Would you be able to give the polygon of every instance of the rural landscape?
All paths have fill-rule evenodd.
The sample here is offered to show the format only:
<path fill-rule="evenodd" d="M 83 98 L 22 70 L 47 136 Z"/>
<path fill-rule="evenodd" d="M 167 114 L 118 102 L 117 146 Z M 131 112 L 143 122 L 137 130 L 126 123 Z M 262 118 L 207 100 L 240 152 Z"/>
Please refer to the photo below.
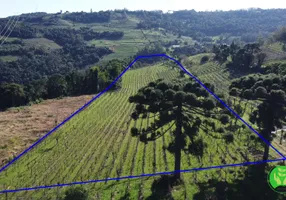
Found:
<path fill-rule="evenodd" d="M 120 199 L 224 200 L 255 199 L 286 200 L 286 194 L 276 192 L 269 186 L 268 175 L 274 166 L 285 166 L 286 145 L 286 9 L 254 9 L 227 11 L 197 12 L 193 9 L 169 12 L 121 9 L 95 12 L 77 12 L 61 11 L 57 13 L 38 12 L 0 18 L 0 199 L 28 200 L 33 199 L 85 200 Z"/>

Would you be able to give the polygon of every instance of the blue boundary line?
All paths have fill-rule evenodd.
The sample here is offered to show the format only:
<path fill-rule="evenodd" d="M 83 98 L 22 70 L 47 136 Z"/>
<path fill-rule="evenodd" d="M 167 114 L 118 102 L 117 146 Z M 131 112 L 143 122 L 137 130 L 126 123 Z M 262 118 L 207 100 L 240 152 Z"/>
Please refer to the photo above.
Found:
<path fill-rule="evenodd" d="M 261 135 L 251 126 L 244 120 L 233 110 L 228 106 L 216 95 L 210 90 L 198 79 L 184 68 L 177 60 L 171 57 L 164 54 L 155 54 L 153 55 L 139 56 L 134 59 L 128 67 L 124 69 L 118 77 L 106 88 L 101 92 L 94 97 L 87 103 L 76 111 L 62 122 L 42 137 L 28 148 L 25 150 L 11 161 L 0 169 L 0 173 L 2 172 L 8 167 L 33 148 L 55 131 L 64 124 L 88 106 L 95 100 L 110 89 L 123 75 L 138 59 L 146 58 L 159 57 L 164 57 L 169 59 L 172 60 L 179 65 L 181 69 L 185 72 L 197 82 L 202 86 L 214 97 L 219 101 L 232 113 L 247 126 L 256 134 L 268 145 L 273 149 L 282 157 L 286 160 L 286 157 L 281 153 L 272 145 Z"/>
<path fill-rule="evenodd" d="M 222 169 L 228 167 L 233 167 L 246 166 L 265 163 L 276 162 L 286 160 L 285 157 L 281 159 L 269 160 L 265 161 L 245 162 L 246 163 L 230 164 L 222 165 L 206 167 L 199 168 L 195 168 L 183 170 L 175 171 L 160 172 L 149 174 L 145 174 L 130 176 L 126 176 L 114 178 L 110 178 L 94 180 L 83 181 L 79 182 L 75 182 L 59 184 L 32 187 L 28 188 L 22 188 L 11 190 L 4 190 L 0 191 L 0 194 L 8 193 L 12 193 L 24 191 L 28 191 L 42 189 L 46 189 L 58 187 L 62 187 L 76 185 L 82 185 L 86 184 L 102 182 L 113 181 L 128 179 L 132 179 L 144 177 L 158 176 L 161 175 L 173 174 L 177 172 L 185 173 L 188 172 L 201 171 L 213 169 Z"/>

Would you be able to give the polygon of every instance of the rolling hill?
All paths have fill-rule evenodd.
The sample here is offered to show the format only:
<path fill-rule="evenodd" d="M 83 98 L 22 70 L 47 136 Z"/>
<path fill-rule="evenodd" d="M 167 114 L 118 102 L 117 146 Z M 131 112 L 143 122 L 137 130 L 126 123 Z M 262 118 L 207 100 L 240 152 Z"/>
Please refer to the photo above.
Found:
<path fill-rule="evenodd" d="M 154 142 L 150 142 L 146 144 L 139 142 L 139 138 L 131 137 L 130 130 L 133 126 L 142 129 L 154 120 L 153 118 L 131 120 L 130 115 L 134 106 L 128 102 L 129 96 L 137 92 L 139 88 L 159 78 L 170 80 L 179 76 L 178 70 L 169 67 L 163 64 L 159 64 L 128 71 L 123 77 L 122 87 L 119 91 L 105 93 L 96 100 L 87 108 L 69 121 L 37 146 L 9 167 L 5 172 L 0 174 L 0 190 L 22 188 L 73 182 L 116 177 L 168 171 L 172 171 L 174 166 L 174 156 L 165 148 L 170 142 L 173 136 L 168 134 Z M 249 145 L 254 145 L 249 141 L 250 131 L 244 128 L 240 128 L 236 131 L 234 142 L 227 145 L 224 140 L 220 140 L 220 134 L 215 132 L 209 135 L 200 130 L 200 135 L 207 144 L 202 161 L 189 154 L 183 154 L 182 161 L 182 169 L 188 169 L 192 168 L 259 160 L 261 159 L 259 155 L 249 154 Z M 157 177 L 126 180 L 118 182 L 112 181 L 104 183 L 97 183 L 85 185 L 93 199 L 118 199 L 127 197 L 134 199 L 152 197 L 152 183 Z M 235 168 L 211 170 L 201 172 L 187 173 L 183 175 L 184 184 L 173 188 L 172 195 L 176 200 L 185 197 L 191 199 L 200 191 L 199 183 L 204 183 L 213 178 L 220 180 L 226 180 L 230 183 L 238 178 L 243 178 L 243 167 L 235 167 Z M 21 197 L 37 199 L 52 199 L 62 196 L 66 188 L 56 188 L 7 194 L 10 199 Z M 202 75 L 206 73 L 203 70 L 208 65 L 196 66 L 202 68 Z M 189 59 L 197 60 L 197 56 Z M 211 62 L 208 66 L 216 66 Z"/>
<path fill-rule="evenodd" d="M 13 87 L 6 87 L 8 91 L 18 91 L 27 106 L 12 108 L 0 113 L 0 140 L 0 153 L 2 166 L 85 103 L 96 93 L 100 92 L 124 70 L 134 57 L 143 54 L 165 53 L 179 60 L 187 69 L 204 83 L 211 83 L 215 88 L 214 92 L 222 96 L 230 107 L 242 106 L 241 117 L 249 123 L 251 113 L 257 106 L 257 102 L 229 96 L 229 86 L 233 80 L 255 72 L 229 67 L 230 55 L 223 64 L 215 60 L 211 49 L 214 44 L 230 44 L 234 38 L 242 47 L 246 42 L 256 41 L 258 35 L 253 30 L 260 30 L 260 36 L 266 38 L 281 25 L 285 25 L 286 9 L 268 10 L 255 9 L 224 12 L 207 12 L 181 11 L 170 13 L 120 10 L 90 13 L 32 13 L 18 16 L 19 22 L 4 45 L 0 46 L 0 85 L 5 82 L 11 83 Z M 170 188 L 163 176 L 145 177 L 115 181 L 104 181 L 105 179 L 163 172 L 174 170 L 174 156 L 168 149 L 174 138 L 174 127 L 164 127 L 160 130 L 170 133 L 152 142 L 144 143 L 140 141 L 140 137 L 132 137 L 131 128 L 135 127 L 142 132 L 159 117 L 150 114 L 144 119 L 132 120 L 130 115 L 136 106 L 128 102 L 129 97 L 137 93 L 139 89 L 158 79 L 167 81 L 188 79 L 188 75 L 180 73 L 180 69 L 169 61 L 151 59 L 145 62 L 141 60 L 125 73 L 116 88 L 103 94 L 90 105 L 10 166 L 0 174 L 0 191 L 24 188 L 34 188 L 30 191 L 0 194 L 0 199 L 62 199 L 68 187 L 53 187 L 59 184 L 95 180 L 102 181 L 82 186 L 89 191 L 89 199 L 204 199 L 217 192 L 223 196 L 226 189 L 237 189 L 244 180 L 248 180 L 252 168 L 244 166 L 200 171 L 193 171 L 182 175 L 182 184 Z M 182 169 L 189 169 L 245 162 L 261 161 L 263 153 L 263 148 L 257 135 L 252 132 L 241 122 L 231 117 L 226 124 L 222 121 L 212 121 L 215 127 L 211 130 L 200 128 L 197 137 L 205 142 L 201 157 L 182 151 Z M 269 42 L 261 47 L 263 53 L 267 54 L 265 65 L 285 63 L 286 54 L 279 42 Z M 273 143 L 282 153 L 286 151 L 276 138 Z M 0 20 L 0 30 L 8 19 L 16 20 L 16 16 Z M 270 159 L 281 158 L 271 149 Z M 216 110 L 223 111 L 220 104 L 215 100 Z M 35 94 L 35 99 L 27 101 L 30 94 Z M 228 143 L 225 139 L 225 135 L 233 137 Z M 207 121 L 209 115 L 206 111 L 203 121 Z M 35 188 L 38 187 L 53 186 L 49 189 Z M 261 127 L 251 124 L 257 131 Z M 58 96 L 49 95 L 61 91 Z M 204 57 L 208 60 L 201 62 Z M 41 99 L 58 98 L 46 100 Z"/>

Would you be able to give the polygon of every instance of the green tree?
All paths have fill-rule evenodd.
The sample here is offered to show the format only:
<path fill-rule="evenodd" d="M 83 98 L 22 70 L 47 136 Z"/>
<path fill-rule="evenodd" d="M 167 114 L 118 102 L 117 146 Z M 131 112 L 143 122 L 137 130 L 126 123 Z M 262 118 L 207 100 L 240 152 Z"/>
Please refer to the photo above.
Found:
<path fill-rule="evenodd" d="M 216 46 L 215 44 L 213 47 L 213 53 L 215 54 L 214 59 L 218 61 L 223 63 L 224 62 L 225 62 L 230 54 L 230 50 L 229 46 L 228 46 L 224 44 L 222 45 Z"/>
<path fill-rule="evenodd" d="M 275 130 L 275 126 L 278 127 L 282 127 L 282 124 L 285 119 L 286 115 L 286 111 L 285 107 L 286 101 L 285 87 L 286 83 L 286 77 L 280 78 L 276 76 L 268 75 L 270 76 L 256 76 L 252 77 L 252 84 L 244 84 L 245 82 L 241 80 L 246 80 L 245 78 L 241 78 L 238 85 L 232 83 L 232 86 L 236 85 L 240 90 L 239 94 L 242 98 L 257 100 L 259 103 L 256 110 L 253 111 L 250 117 L 251 122 L 256 124 L 261 130 L 261 134 L 267 141 L 271 142 L 273 138 L 271 131 Z M 268 160 L 269 154 L 269 144 L 263 143 L 264 147 L 263 160 Z M 274 83 L 280 82 L 280 85 Z"/>
<path fill-rule="evenodd" d="M 84 78 L 85 78 L 84 74 L 80 73 L 76 71 L 74 71 L 70 73 L 65 77 L 67 84 L 67 94 L 70 95 L 79 95 L 85 93 L 86 93 L 86 91 L 84 87 Z"/>
<path fill-rule="evenodd" d="M 27 101 L 34 101 L 38 99 L 43 99 L 47 97 L 47 90 L 46 86 L 47 82 L 47 79 L 39 79 L 41 80 L 34 81 L 26 85 L 25 86 L 25 92 L 27 97 Z"/>
<path fill-rule="evenodd" d="M 209 57 L 207 56 L 203 56 L 200 61 L 200 64 L 204 64 L 209 61 Z"/>
<path fill-rule="evenodd" d="M 99 79 L 98 80 L 99 89 L 98 87 L 99 90 L 105 89 L 108 85 L 108 83 L 109 77 L 107 71 L 100 71 L 98 75 Z"/>
<path fill-rule="evenodd" d="M 108 84 L 112 83 L 120 74 L 123 70 L 124 65 L 125 67 L 125 62 L 121 61 L 117 59 L 114 59 L 110 61 L 107 66 L 107 70 L 109 75 L 109 79 Z M 122 83 L 122 79 L 120 78 L 115 84 L 112 89 L 117 89 L 121 87 Z"/>
<path fill-rule="evenodd" d="M 261 49 L 259 48 L 259 44 L 255 43 L 251 43 L 253 44 L 246 44 L 243 48 L 237 49 L 235 46 L 231 47 L 232 50 L 231 51 L 232 65 L 241 69 L 241 70 L 248 71 L 252 68 L 256 69 L 261 67 L 262 63 L 263 64 L 267 54 L 261 53 Z"/>
<path fill-rule="evenodd" d="M 281 42 L 285 44 L 286 44 L 286 28 L 285 26 L 281 28 L 276 32 L 275 31 L 274 37 L 276 40 L 277 41 Z"/>
<path fill-rule="evenodd" d="M 16 106 L 24 105 L 26 102 L 27 104 L 26 97 L 23 86 L 18 84 L 12 83 L 2 83 L 4 84 L 0 84 L 0 107 L 1 109 L 5 109 L 9 107 Z"/>
<path fill-rule="evenodd" d="M 60 75 L 54 75 L 50 77 L 47 82 L 47 86 L 48 98 L 56 98 L 61 96 L 65 96 L 67 92 L 67 83 L 64 76 Z"/>
<path fill-rule="evenodd" d="M 176 179 L 180 179 L 181 159 L 181 151 L 183 150 L 197 156 L 198 158 L 202 157 L 204 151 L 203 150 L 206 145 L 198 135 L 200 127 L 204 126 L 208 127 L 210 125 L 207 121 L 203 123 L 200 117 L 206 114 L 215 114 L 215 103 L 212 99 L 208 97 L 208 93 L 198 84 L 192 81 L 180 80 L 169 82 L 158 80 L 155 82 L 150 82 L 149 85 L 140 89 L 137 94 L 129 98 L 129 103 L 135 103 L 136 107 L 131 116 L 134 120 L 140 118 L 150 118 L 154 117 L 154 122 L 147 129 L 139 130 L 134 127 L 130 130 L 132 135 L 140 138 L 140 141 L 147 143 L 149 141 L 155 140 L 167 133 L 169 133 L 175 125 L 175 129 L 173 133 L 175 137 L 174 141 L 169 145 L 168 150 L 175 154 L 175 175 Z"/>
<path fill-rule="evenodd" d="M 89 93 L 94 93 L 98 92 L 99 88 L 99 74 L 100 70 L 99 67 L 93 67 L 89 69 L 86 74 L 85 78 L 85 82 L 86 92 Z"/>

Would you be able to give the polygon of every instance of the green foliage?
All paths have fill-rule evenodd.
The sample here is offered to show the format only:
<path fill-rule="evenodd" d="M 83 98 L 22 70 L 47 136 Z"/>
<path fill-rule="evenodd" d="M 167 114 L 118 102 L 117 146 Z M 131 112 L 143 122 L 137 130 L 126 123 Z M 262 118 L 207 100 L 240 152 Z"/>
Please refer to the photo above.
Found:
<path fill-rule="evenodd" d="M 83 43 L 85 39 L 85 41 L 88 41 L 96 39 L 103 39 L 116 40 L 120 39 L 124 36 L 124 32 L 115 31 L 113 32 L 106 31 L 102 32 L 96 32 L 92 29 L 87 27 L 81 27 L 80 29 L 64 28 L 57 28 L 40 30 L 43 32 L 44 37 L 54 41 L 60 45 L 64 46 L 70 44 L 72 44 Z"/>
<path fill-rule="evenodd" d="M 260 86 L 259 87 L 255 89 L 254 94 L 255 97 L 258 98 L 265 98 L 267 95 L 267 91 L 264 87 Z M 245 97 L 248 98 L 249 100 L 249 97 Z"/>
<path fill-rule="evenodd" d="M 206 51 L 206 50 L 202 45 L 195 43 L 195 45 L 191 45 L 179 47 L 174 48 L 173 52 L 172 53 L 172 54 L 174 57 L 182 55 L 187 56 L 196 55 L 201 53 L 205 53 Z"/>
<path fill-rule="evenodd" d="M 218 133 L 225 133 L 225 129 L 221 127 L 220 126 L 217 130 Z"/>
<path fill-rule="evenodd" d="M 141 116 L 151 114 L 158 115 L 153 124 L 148 126 L 146 129 L 140 131 L 132 127 L 131 132 L 132 136 L 139 137 L 141 142 L 146 142 L 155 140 L 164 135 L 170 131 L 157 131 L 164 127 L 170 127 L 166 130 L 170 130 L 174 125 L 175 127 L 173 132 L 174 136 L 174 139 L 167 148 L 171 152 L 175 154 L 175 170 L 180 170 L 181 154 L 181 150 L 186 150 L 186 145 L 189 152 L 190 153 L 199 157 L 202 158 L 203 154 L 203 150 L 206 146 L 202 139 L 196 138 L 202 123 L 201 117 L 212 111 L 215 112 L 215 102 L 203 92 L 198 84 L 186 79 L 181 79 L 177 80 L 170 82 L 159 80 L 149 83 L 149 85 L 139 89 L 138 93 L 129 97 L 129 103 L 136 103 L 136 106 L 131 116 L 135 121 Z M 228 116 L 222 115 L 223 124 L 227 124 L 230 120 Z M 187 137 L 191 142 L 187 145 L 186 139 Z M 214 86 L 207 84 L 207 85 L 214 90 Z M 206 124 L 212 127 L 216 125 L 212 124 Z M 180 178 L 179 172 L 176 177 Z"/>
<path fill-rule="evenodd" d="M 67 83 L 64 77 L 60 75 L 54 75 L 49 78 L 47 82 L 47 89 L 48 97 L 50 98 L 54 98 L 62 96 L 65 96 L 67 93 Z"/>
<path fill-rule="evenodd" d="M 134 57 L 135 59 L 138 56 L 143 56 L 155 54 L 161 54 L 165 53 L 165 49 L 164 48 L 159 42 L 155 42 L 155 43 L 150 44 L 146 46 L 140 50 L 138 51 Z M 147 63 L 149 64 L 160 61 L 163 58 L 159 57 L 149 57 L 151 58 L 147 58 L 138 60 L 139 63 Z"/>
<path fill-rule="evenodd" d="M 237 96 L 238 94 L 238 89 L 236 88 L 231 88 L 231 91 L 230 89 L 229 94 L 233 96 Z"/>
<path fill-rule="evenodd" d="M 240 78 L 240 79 L 235 81 L 231 84 L 230 88 L 236 87 L 243 91 L 240 96 L 247 99 L 260 100 L 259 104 L 255 110 L 251 113 L 250 117 L 250 121 L 260 127 L 262 130 L 261 134 L 266 140 L 271 141 L 273 138 L 270 131 L 274 130 L 274 127 L 282 127 L 282 124 L 286 116 L 286 108 L 285 110 L 286 98 L 285 89 L 284 85 L 286 80 L 285 77 L 280 77 L 276 75 L 272 74 L 266 75 L 254 75 Z M 263 159 L 268 159 L 269 153 L 269 146 L 266 144 L 264 144 L 264 152 Z"/>
<path fill-rule="evenodd" d="M 99 59 L 105 55 L 110 54 L 112 51 L 107 48 L 98 48 L 94 46 L 88 46 L 80 44 L 74 45 L 67 44 L 63 49 L 57 49 L 51 52 L 47 52 L 44 50 L 36 50 L 20 48 L 19 50 L 15 50 L 15 55 L 18 55 L 20 57 L 18 60 L 10 62 L 4 62 L 0 61 L 0 82 L 7 82 L 26 83 L 43 78 L 46 75 L 60 74 L 65 75 L 70 71 L 76 69 L 80 69 L 88 65 L 93 64 L 99 61 Z M 26 69 L 24 70 L 18 70 L 20 69 Z M 0 53 L 1 55 L 1 48 Z"/>
<path fill-rule="evenodd" d="M 240 174 L 241 178 L 236 178 L 235 182 L 229 183 L 231 182 L 225 180 L 219 181 L 215 178 L 210 180 L 209 181 L 199 185 L 199 192 L 194 195 L 194 199 L 225 199 L 238 200 L 243 199 L 247 200 L 258 199 L 275 199 L 280 200 L 285 199 L 285 194 L 280 194 L 276 192 L 269 187 L 269 183 L 265 179 L 265 178 L 270 170 L 268 168 L 266 173 L 260 171 L 264 168 L 260 165 L 253 165 L 247 167 L 244 173 Z M 228 175 L 230 175 L 230 171 L 227 171 Z"/>
<path fill-rule="evenodd" d="M 207 62 L 208 60 L 209 62 L 209 57 L 207 56 L 203 56 L 201 59 L 200 63 L 203 64 Z"/>
<path fill-rule="evenodd" d="M 249 89 L 245 89 L 247 90 L 244 90 L 242 94 L 243 96 L 244 97 L 248 99 L 251 99 L 253 96 L 253 91 Z"/>
<path fill-rule="evenodd" d="M 229 145 L 229 143 L 233 143 L 234 142 L 234 138 L 233 134 L 229 133 L 225 135 L 224 134 L 224 138 L 227 144 L 228 143 Z"/>
<path fill-rule="evenodd" d="M 227 64 L 229 68 L 237 68 L 243 71 L 248 71 L 252 70 L 252 71 L 256 70 L 256 71 L 260 70 L 261 72 L 261 67 L 263 64 L 266 58 L 266 54 L 261 52 L 261 50 L 258 43 L 255 43 L 247 44 L 241 48 L 237 45 L 233 43 L 229 46 L 225 44 L 217 46 L 215 44 L 213 47 L 213 52 L 215 55 L 214 59 L 222 63 L 226 62 L 229 56 L 231 57 L 231 62 Z"/>
<path fill-rule="evenodd" d="M 286 75 L 286 63 L 277 61 L 278 62 L 271 63 L 266 65 L 265 72 L 265 73 L 269 74 L 267 73 L 273 73 L 278 74 L 284 76 L 282 75 Z"/>
<path fill-rule="evenodd" d="M 222 114 L 219 119 L 221 122 L 221 123 L 225 125 L 229 123 L 230 121 L 229 115 L 223 114 Z"/>
<path fill-rule="evenodd" d="M 79 187 L 73 187 L 69 188 L 66 190 L 64 200 L 87 200 L 88 198 L 88 194 L 87 190 L 82 187 L 78 186 Z"/>
<path fill-rule="evenodd" d="M 13 107 L 22 105 L 26 103 L 27 102 L 26 97 L 23 86 L 13 83 L 2 83 L 4 84 L 0 84 L 0 109 L 4 109 L 8 107 Z"/>
<path fill-rule="evenodd" d="M 282 27 L 276 32 L 275 32 L 274 36 L 275 40 L 283 43 L 286 44 L 286 27 Z"/>
<path fill-rule="evenodd" d="M 239 36 L 244 35 L 248 37 L 252 37 L 250 41 L 255 41 L 259 32 L 271 32 L 280 26 L 285 25 L 282 21 L 286 21 L 286 13 L 284 9 L 271 9 L 267 10 L 257 9 L 250 9 L 248 10 L 240 10 L 224 12 L 197 12 L 193 10 L 174 11 L 173 13 L 168 13 L 164 14 L 155 11 L 151 12 L 143 12 L 149 17 L 141 17 L 142 19 L 140 23 L 138 23 L 137 28 L 145 29 L 156 28 L 163 28 L 186 36 L 190 36 L 196 39 L 204 38 L 206 36 L 215 36 L 223 34 L 229 34 L 233 36 Z"/>
<path fill-rule="evenodd" d="M 7 103 L 7 102 L 6 98 L 11 99 L 11 92 L 9 93 L 7 88 L 3 89 L 3 96 L 0 95 L 0 101 L 6 102 L 2 104 L 1 108 L 5 109 L 12 106 L 18 106 L 28 104 L 26 103 L 35 101 L 40 98 L 44 99 L 55 98 L 66 96 L 75 96 L 85 94 L 93 94 L 98 92 L 104 89 L 116 79 L 122 71 L 124 66 L 125 62 L 118 60 L 112 60 L 107 63 L 105 67 L 93 67 L 83 72 L 72 71 L 65 76 L 58 74 L 53 75 L 48 78 L 33 81 L 27 84 L 22 85 L 14 84 L 18 86 L 14 89 L 16 90 L 18 87 L 22 88 L 19 93 L 23 92 L 22 100 L 15 100 L 15 103 Z M 120 78 L 115 85 L 111 89 L 115 90 L 120 88 L 122 80 Z M 22 91 L 23 87 L 25 91 Z"/>
<path fill-rule="evenodd" d="M 93 23 L 100 22 L 98 23 L 108 22 L 110 21 L 111 13 L 110 11 L 101 11 L 99 12 L 91 12 L 93 13 L 81 12 L 69 13 L 64 15 L 63 18 L 69 20 L 76 22 L 87 23 Z"/>
<path fill-rule="evenodd" d="M 222 63 L 226 61 L 228 56 L 229 56 L 230 52 L 230 50 L 228 46 L 226 45 L 222 45 L 218 46 L 214 45 L 213 48 L 213 50 L 212 50 L 215 55 L 214 59 L 220 61 L 218 62 L 222 62 Z"/>
<path fill-rule="evenodd" d="M 109 177 L 117 177 L 128 176 L 132 170 L 134 175 L 151 173 L 158 171 L 172 171 L 174 167 L 174 155 L 166 150 L 162 149 L 163 145 L 167 147 L 174 139 L 173 131 L 175 127 L 162 137 L 153 142 L 143 143 L 138 143 L 138 138 L 129 137 L 131 127 L 136 127 L 140 134 L 142 129 L 146 132 L 151 131 L 146 128 L 159 119 L 159 115 L 148 114 L 146 119 L 142 119 L 144 112 L 136 122 L 130 120 L 130 114 L 137 104 L 128 104 L 128 97 L 136 92 L 143 86 L 147 86 L 150 81 L 154 81 L 158 78 L 164 78 L 165 82 L 178 76 L 178 72 L 162 66 L 153 66 L 129 71 L 123 76 L 123 86 L 121 90 L 104 95 L 65 125 L 33 150 L 19 164 L 11 166 L 8 171 L 0 176 L 0 181 L 8 187 L 19 188 L 23 185 L 33 185 L 35 179 L 32 177 L 37 177 L 38 185 L 52 185 L 58 182 L 67 182 L 82 181 L 92 179 L 105 179 Z M 202 120 L 198 134 L 194 128 L 189 130 L 195 142 L 200 138 L 205 142 L 203 158 L 199 162 L 199 157 L 186 154 L 182 151 L 182 169 L 188 169 L 213 165 L 221 165 L 223 161 L 229 163 L 248 162 L 239 154 L 242 153 L 249 156 L 249 161 L 260 159 L 252 156 L 249 147 L 245 146 L 246 135 L 243 128 L 239 134 L 239 131 L 233 130 L 235 142 L 227 146 L 223 139 L 224 134 L 218 134 L 211 128 L 223 126 L 219 121 L 206 118 L 194 114 L 194 118 L 198 117 Z M 101 199 L 110 198 L 114 193 L 116 199 L 138 199 L 141 193 L 144 200 L 155 193 L 160 191 L 152 187 L 153 178 L 144 178 L 131 181 L 127 192 L 127 184 L 117 184 L 112 181 L 96 184 L 87 184 L 86 188 L 89 193 L 89 198 Z M 201 184 L 206 183 L 210 186 L 218 186 L 212 182 L 208 183 L 212 178 L 223 182 L 226 175 L 227 184 L 242 179 L 240 175 L 245 168 L 232 168 L 232 173 L 224 169 L 207 170 L 208 178 L 205 173 L 184 173 L 184 184 L 172 188 L 168 187 L 168 198 L 180 199 L 185 198 L 196 199 L 193 195 L 199 191 Z M 25 198 L 56 199 L 64 195 L 64 191 L 69 187 L 64 187 L 47 191 L 45 190 L 37 190 L 31 193 L 15 193 L 12 198 Z M 196 126 L 200 125 L 199 120 L 193 119 L 190 124 Z M 164 126 L 157 135 L 163 134 L 168 127 Z M 185 149 L 191 144 L 187 135 Z M 227 189 L 220 186 L 223 195 Z M 182 87 L 181 83 L 173 83 L 179 86 L 178 90 Z M 209 122 L 205 130 L 205 119 Z M 166 179 L 163 179 L 162 184 L 167 185 Z M 157 200 L 163 196 L 154 195 Z M 249 191 L 252 191 L 253 187 L 248 185 Z M 170 91 L 174 94 L 174 88 L 164 92 Z M 55 138 L 59 138 L 57 146 Z M 227 126 L 226 134 L 230 132 Z M 212 82 L 217 79 L 208 79 Z M 43 150 L 51 148 L 48 152 Z"/>

